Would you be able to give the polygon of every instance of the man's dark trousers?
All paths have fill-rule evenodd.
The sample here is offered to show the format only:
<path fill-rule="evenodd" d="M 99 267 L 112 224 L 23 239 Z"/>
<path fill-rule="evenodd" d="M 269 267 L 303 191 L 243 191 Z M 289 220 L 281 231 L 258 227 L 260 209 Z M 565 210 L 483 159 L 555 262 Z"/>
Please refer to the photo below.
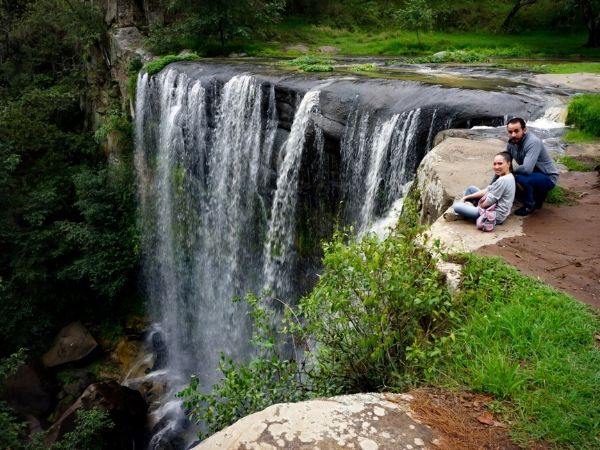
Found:
<path fill-rule="evenodd" d="M 523 202 L 524 206 L 531 210 L 541 207 L 545 199 L 547 194 L 555 185 L 548 176 L 540 172 L 533 172 L 528 175 L 516 175 L 515 178 L 516 183 L 523 189 Z"/>

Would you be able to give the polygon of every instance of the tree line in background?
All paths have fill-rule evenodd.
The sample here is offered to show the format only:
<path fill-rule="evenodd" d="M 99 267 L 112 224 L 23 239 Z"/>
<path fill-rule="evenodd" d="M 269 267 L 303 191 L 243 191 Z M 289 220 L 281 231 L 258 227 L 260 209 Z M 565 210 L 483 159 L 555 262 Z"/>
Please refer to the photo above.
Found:
<path fill-rule="evenodd" d="M 203 51 L 207 54 L 216 54 L 225 52 L 226 43 L 254 38 L 278 40 L 277 31 L 272 28 L 273 24 L 283 20 L 301 23 L 327 25 L 335 28 L 356 29 L 404 29 L 422 31 L 433 29 L 437 31 L 495 31 L 507 33 L 538 29 L 569 30 L 585 28 L 588 32 L 587 47 L 600 47 L 600 0 L 568 0 L 561 2 L 550 0 L 506 0 L 497 2 L 469 0 L 371 0 L 366 2 L 357 0 L 342 1 L 336 0 L 214 0 L 208 1 L 174 0 L 167 6 L 167 26 L 154 27 L 150 34 L 149 44 L 157 53 L 166 53 L 186 48 Z"/>

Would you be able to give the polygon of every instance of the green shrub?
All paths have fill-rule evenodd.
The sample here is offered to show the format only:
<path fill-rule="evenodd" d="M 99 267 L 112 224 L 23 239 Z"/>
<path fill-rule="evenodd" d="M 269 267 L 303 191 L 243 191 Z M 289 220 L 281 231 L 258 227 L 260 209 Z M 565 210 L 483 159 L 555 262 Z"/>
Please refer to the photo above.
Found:
<path fill-rule="evenodd" d="M 457 51 L 449 51 L 437 56 L 432 55 L 408 59 L 407 62 L 410 63 L 420 64 L 425 63 L 448 63 L 452 62 L 459 63 L 466 63 L 485 62 L 489 61 L 489 56 L 488 52 L 470 51 L 459 50 Z"/>
<path fill-rule="evenodd" d="M 191 61 L 199 59 L 198 55 L 194 53 L 179 55 L 172 55 L 174 54 L 164 56 L 156 60 L 150 62 L 146 64 L 145 69 L 149 76 L 155 75 L 168 65 L 174 62 L 185 61 Z"/>
<path fill-rule="evenodd" d="M 328 72 L 333 70 L 332 66 L 335 62 L 330 59 L 314 56 L 309 55 L 305 55 L 294 59 L 290 61 L 285 62 L 284 65 L 297 66 L 300 71 L 307 72 Z"/>
<path fill-rule="evenodd" d="M 102 124 L 96 131 L 94 135 L 96 142 L 101 143 L 105 141 L 110 134 L 115 134 L 117 138 L 115 144 L 120 150 L 132 150 L 133 144 L 133 127 L 128 115 L 120 110 L 121 109 L 117 107 L 109 110 L 103 117 Z"/>
<path fill-rule="evenodd" d="M 133 58 L 129 61 L 127 71 L 129 75 L 137 75 L 139 71 L 143 68 L 143 64 L 142 60 L 138 57 L 134 57 L 136 58 Z"/>
<path fill-rule="evenodd" d="M 574 125 L 580 129 L 588 132 L 596 136 L 600 136 L 600 94 L 583 94 L 585 95 L 576 96 L 569 105 L 566 123 Z"/>
<path fill-rule="evenodd" d="M 358 64 L 351 67 L 351 70 L 355 72 L 376 72 L 379 70 L 377 65 L 373 63 L 366 63 L 364 64 Z"/>
<path fill-rule="evenodd" d="M 382 241 L 370 236 L 357 240 L 346 233 L 337 232 L 332 241 L 324 246 L 323 273 L 311 294 L 300 302 L 299 311 L 304 323 L 300 331 L 308 342 L 316 343 L 313 350 L 315 366 L 310 375 L 317 391 L 328 394 L 377 391 L 385 389 L 401 391 L 414 384 L 430 362 L 440 355 L 442 347 L 448 338 L 444 335 L 454 316 L 451 299 L 435 267 L 435 260 L 420 246 L 416 244 L 417 234 L 414 229 L 398 230 Z"/>

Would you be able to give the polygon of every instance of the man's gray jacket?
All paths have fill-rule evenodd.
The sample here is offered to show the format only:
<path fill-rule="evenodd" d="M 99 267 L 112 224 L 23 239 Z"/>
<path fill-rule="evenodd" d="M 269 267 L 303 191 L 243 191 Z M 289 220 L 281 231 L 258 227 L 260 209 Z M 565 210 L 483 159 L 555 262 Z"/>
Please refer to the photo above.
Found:
<path fill-rule="evenodd" d="M 558 170 L 555 164 L 541 140 L 532 133 L 528 131 L 524 135 L 523 139 L 517 144 L 508 142 L 507 147 L 507 151 L 511 154 L 513 159 L 520 165 L 514 169 L 514 175 L 528 175 L 535 171 L 546 174 L 552 181 L 555 185 L 558 179 Z"/>

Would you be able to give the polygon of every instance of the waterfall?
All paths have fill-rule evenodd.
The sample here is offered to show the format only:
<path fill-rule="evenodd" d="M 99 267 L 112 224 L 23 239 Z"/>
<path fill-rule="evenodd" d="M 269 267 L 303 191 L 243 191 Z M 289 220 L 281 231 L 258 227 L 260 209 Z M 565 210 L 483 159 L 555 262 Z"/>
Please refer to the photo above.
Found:
<path fill-rule="evenodd" d="M 300 103 L 290 134 L 283 150 L 284 157 L 278 171 L 277 186 L 274 199 L 265 248 L 265 288 L 274 291 L 274 295 L 289 295 L 291 290 L 287 282 L 286 272 L 291 264 L 291 249 L 292 245 L 298 182 L 301 158 L 312 113 L 318 113 L 319 91 L 313 91 L 307 93 Z"/>
<path fill-rule="evenodd" d="M 318 240 L 330 236 L 335 221 L 353 225 L 362 233 L 401 200 L 420 160 L 430 146 L 436 132 L 451 119 L 437 110 L 417 107 L 399 111 L 378 110 L 362 103 L 357 94 L 336 139 L 321 128 L 328 124 L 324 111 L 327 86 L 333 81 L 318 83 L 295 101 L 287 91 L 277 91 L 274 83 L 246 73 L 223 79 L 171 67 L 154 76 L 141 75 L 138 80 L 136 111 L 135 162 L 137 172 L 144 279 L 151 313 L 166 349 L 154 377 L 165 376 L 171 389 L 155 414 L 172 413 L 179 408 L 172 394 L 182 388 L 192 374 L 198 375 L 205 390 L 220 379 L 217 370 L 221 351 L 236 361 L 248 361 L 252 356 L 250 340 L 252 330 L 244 303 L 231 301 L 248 293 L 270 290 L 272 294 L 292 303 L 315 282 L 318 266 Z M 298 251 L 298 227 L 301 220 L 320 229 L 304 231 L 315 242 L 310 254 Z M 174 430 L 171 423 L 154 434 L 155 445 Z M 307 221 L 308 207 L 316 209 Z"/>
<path fill-rule="evenodd" d="M 138 90 L 138 110 L 136 114 L 136 163 L 139 176 L 142 224 L 144 239 L 144 267 L 151 308 L 165 335 L 168 351 L 168 366 L 185 381 L 190 374 L 197 373 L 208 386 L 218 379 L 215 371 L 221 350 L 238 361 L 248 359 L 250 333 L 243 305 L 231 302 L 233 298 L 261 288 L 262 248 L 257 245 L 266 227 L 267 216 L 263 200 L 259 194 L 259 184 L 265 182 L 264 170 L 269 167 L 273 149 L 275 110 L 261 111 L 263 96 L 260 84 L 250 75 L 235 76 L 221 88 L 213 130 L 209 129 L 207 119 L 212 93 L 183 73 L 167 70 L 152 79 L 141 77 Z"/>
<path fill-rule="evenodd" d="M 346 201 L 346 220 L 355 224 L 357 231 L 364 232 L 374 219 L 390 208 L 395 200 L 403 196 L 403 187 L 412 176 L 414 167 L 410 163 L 417 146 L 416 133 L 420 125 L 421 110 L 417 109 L 395 115 L 386 120 L 378 120 L 372 126 L 369 111 L 361 115 L 357 110 L 352 115 L 341 145 L 342 162 L 346 188 L 344 197 Z M 433 113 L 432 122 L 435 118 Z"/>

